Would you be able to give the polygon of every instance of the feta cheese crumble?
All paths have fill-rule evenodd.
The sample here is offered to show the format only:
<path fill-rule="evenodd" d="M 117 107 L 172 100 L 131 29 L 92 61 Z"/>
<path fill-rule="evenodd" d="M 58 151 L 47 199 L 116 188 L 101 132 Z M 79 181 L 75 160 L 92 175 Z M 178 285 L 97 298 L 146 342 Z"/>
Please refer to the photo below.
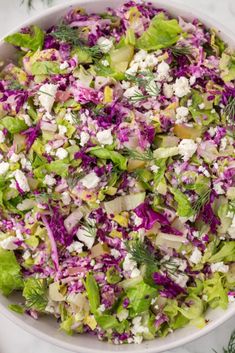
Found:
<path fill-rule="evenodd" d="M 112 130 L 110 129 L 106 129 L 108 130 L 99 131 L 97 134 L 97 139 L 100 144 L 105 145 L 111 145 L 113 142 Z"/>
<path fill-rule="evenodd" d="M 0 165 L 0 175 L 2 175 L 6 173 L 7 173 L 7 170 L 8 172 L 10 166 L 8 162 L 1 162 Z"/>
<path fill-rule="evenodd" d="M 104 37 L 100 37 L 97 42 L 98 46 L 99 46 L 101 51 L 104 53 L 108 53 L 111 49 L 113 45 L 113 41 L 109 39 Z"/>
<path fill-rule="evenodd" d="M 45 83 L 47 84 L 42 85 L 39 90 L 39 96 L 38 98 L 40 103 L 45 110 L 50 113 L 52 109 L 53 105 L 55 101 L 55 97 L 58 87 L 58 85 L 53 84 L 49 83 Z"/>
<path fill-rule="evenodd" d="M 187 107 L 178 107 L 176 110 L 176 123 L 179 124 L 186 123 L 188 119 L 187 118 L 189 114 L 189 111 Z"/>
<path fill-rule="evenodd" d="M 61 160 L 65 159 L 68 155 L 68 153 L 64 148 L 60 147 L 56 152 L 56 156 Z"/>
<path fill-rule="evenodd" d="M 189 259 L 190 259 L 190 260 L 193 264 L 197 264 L 201 261 L 202 255 L 201 251 L 196 247 L 195 247 Z"/>
<path fill-rule="evenodd" d="M 97 187 L 100 181 L 100 179 L 96 174 L 95 172 L 92 172 L 90 173 L 80 180 L 81 183 L 85 188 L 90 189 Z"/>
<path fill-rule="evenodd" d="M 187 161 L 193 156 L 196 151 L 198 147 L 198 145 L 191 139 L 183 139 L 180 143 L 178 147 L 179 149 L 179 153 L 183 156 L 183 160 L 186 161 Z"/>
<path fill-rule="evenodd" d="M 185 77 L 179 77 L 181 78 L 177 78 L 175 83 L 173 85 L 174 92 L 177 97 L 181 98 L 190 93 L 191 90 L 188 79 Z"/>
<path fill-rule="evenodd" d="M 229 266 L 224 264 L 223 262 L 216 262 L 218 263 L 211 264 L 211 270 L 213 273 L 216 272 L 227 273 L 229 269 Z"/>
<path fill-rule="evenodd" d="M 15 173 L 15 179 L 19 186 L 22 191 L 23 189 L 23 192 L 29 192 L 30 190 L 30 189 L 27 178 L 24 173 L 20 170 L 16 170 Z"/>

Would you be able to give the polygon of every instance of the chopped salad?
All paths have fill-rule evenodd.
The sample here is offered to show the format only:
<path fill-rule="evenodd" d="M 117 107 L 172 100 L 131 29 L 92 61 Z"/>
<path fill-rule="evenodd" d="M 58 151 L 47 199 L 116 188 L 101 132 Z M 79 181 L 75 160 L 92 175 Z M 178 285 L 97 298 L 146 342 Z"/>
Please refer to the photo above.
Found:
<path fill-rule="evenodd" d="M 17 60 L 3 63 L 0 76 L 0 290 L 6 296 L 15 291 L 22 291 L 22 302 L 10 305 L 10 309 L 39 319 L 43 315 L 53 315 L 58 322 L 61 329 L 68 333 L 88 333 L 115 344 L 136 343 L 166 335 L 188 324 L 201 328 L 207 325 L 206 314 L 208 308 L 227 308 L 229 302 L 235 301 L 235 151 L 234 147 L 235 125 L 235 55 L 219 36 L 216 30 L 207 28 L 197 19 L 190 22 L 183 18 L 174 18 L 166 11 L 150 4 L 130 1 L 116 9 L 109 8 L 102 14 L 88 14 L 81 8 L 70 10 L 63 19 L 45 31 L 35 25 L 6 37 L 5 42 L 17 47 Z"/>

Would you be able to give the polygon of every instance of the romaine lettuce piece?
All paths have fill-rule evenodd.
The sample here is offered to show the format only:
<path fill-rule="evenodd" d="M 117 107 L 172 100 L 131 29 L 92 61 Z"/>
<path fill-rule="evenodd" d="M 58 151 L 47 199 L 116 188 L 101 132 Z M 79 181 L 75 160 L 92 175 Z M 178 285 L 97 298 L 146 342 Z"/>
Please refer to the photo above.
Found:
<path fill-rule="evenodd" d="M 221 77 L 225 82 L 229 82 L 235 79 L 235 56 L 225 53 L 223 53 L 221 59 L 220 58 L 220 63 L 219 65 L 221 73 Z"/>
<path fill-rule="evenodd" d="M 28 127 L 24 120 L 16 117 L 7 116 L 2 119 L 1 118 L 0 124 L 6 128 L 11 134 L 15 134 L 20 132 L 28 128 Z"/>
<path fill-rule="evenodd" d="M 144 32 L 142 36 L 138 39 L 136 44 L 139 49 L 143 49 L 148 51 L 151 50 L 156 50 L 160 49 L 167 48 L 174 44 L 179 40 L 179 36 L 182 32 L 182 28 L 179 25 L 177 19 L 167 20 L 164 14 L 160 13 L 153 18 L 148 29 Z"/>
<path fill-rule="evenodd" d="M 15 46 L 21 47 L 22 48 L 26 48 L 35 51 L 42 48 L 44 41 L 44 32 L 37 26 L 35 25 L 31 27 L 31 32 L 30 34 L 26 33 L 17 33 L 7 36 L 4 40 L 9 43 Z"/>
<path fill-rule="evenodd" d="M 7 296 L 8 295 L 15 290 L 20 290 L 23 286 L 23 281 L 21 275 L 21 269 L 19 264 L 18 263 L 14 254 L 14 252 L 6 250 L 0 248 L 0 290 L 3 294 Z"/>
<path fill-rule="evenodd" d="M 96 146 L 98 147 L 93 147 L 89 149 L 89 153 L 94 156 L 101 159 L 110 160 L 122 170 L 126 170 L 127 168 L 127 158 L 123 156 L 119 153 L 115 151 L 112 151 L 102 147 L 100 147 Z"/>
<path fill-rule="evenodd" d="M 100 305 L 100 297 L 99 288 L 97 283 L 93 275 L 89 273 L 88 273 L 86 277 L 85 283 L 85 287 L 86 289 L 89 302 L 90 306 L 90 309 L 92 313 L 96 313 L 97 310 Z"/>
<path fill-rule="evenodd" d="M 178 205 L 177 208 L 177 212 L 180 217 L 189 217 L 193 215 L 194 213 L 194 212 L 189 200 L 186 195 L 182 193 L 179 189 L 170 188 L 171 193 L 174 195 L 174 198 Z"/>

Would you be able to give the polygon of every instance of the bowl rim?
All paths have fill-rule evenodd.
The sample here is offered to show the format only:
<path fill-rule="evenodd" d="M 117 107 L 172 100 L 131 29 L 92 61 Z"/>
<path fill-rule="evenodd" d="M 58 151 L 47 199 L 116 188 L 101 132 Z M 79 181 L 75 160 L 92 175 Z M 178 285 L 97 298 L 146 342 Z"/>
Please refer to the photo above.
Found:
<path fill-rule="evenodd" d="M 167 351 L 184 345 L 202 337 L 217 328 L 235 315 L 235 302 L 232 306 L 231 304 L 216 321 L 211 321 L 210 324 L 199 330 L 184 337 L 179 338 L 174 342 L 166 343 L 160 350 L 156 347 L 144 347 L 148 341 L 145 341 L 139 345 L 134 345 L 132 350 L 138 353 L 153 353 Z M 0 301 L 0 312 L 15 325 L 20 327 L 25 331 L 55 346 L 75 352 L 90 353 L 103 353 L 103 349 L 92 349 L 81 345 L 79 349 L 79 340 L 76 346 L 72 343 L 69 343 L 41 331 L 23 320 L 12 312 L 4 305 Z M 170 12 L 176 10 L 193 14 L 193 17 L 198 18 L 204 23 L 212 28 L 216 28 L 222 36 L 225 35 L 229 41 L 230 47 L 235 45 L 234 36 L 235 32 L 219 21 L 208 15 L 201 10 L 196 9 L 192 6 L 186 5 L 182 3 L 178 3 L 173 0 L 168 0 L 166 4 L 164 0 L 150 0 L 155 6 L 159 6 L 163 8 L 170 8 Z M 14 33 L 18 31 L 22 28 L 33 24 L 49 16 L 58 11 L 65 11 L 72 7 L 78 6 L 82 4 L 83 6 L 102 2 L 102 0 L 70 0 L 65 3 L 52 6 L 31 17 L 30 18 L 6 33 L 0 40 L 0 52 L 6 36 Z M 125 346 L 118 346 L 118 353 L 126 353 Z M 115 5 L 116 0 L 109 0 L 109 6 Z M 115 350 L 109 350 L 107 343 L 106 353 L 113 353 Z M 122 4 L 127 1 L 121 0 Z M 157 337 L 155 341 L 159 340 Z"/>

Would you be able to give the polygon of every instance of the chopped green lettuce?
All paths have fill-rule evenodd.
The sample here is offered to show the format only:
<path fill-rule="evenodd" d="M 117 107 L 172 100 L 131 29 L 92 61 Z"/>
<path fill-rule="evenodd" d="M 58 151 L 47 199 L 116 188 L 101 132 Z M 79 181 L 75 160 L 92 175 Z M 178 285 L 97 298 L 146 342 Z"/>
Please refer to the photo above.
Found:
<path fill-rule="evenodd" d="M 221 73 L 221 77 L 225 82 L 229 82 L 235 79 L 235 56 L 225 53 L 223 53 L 221 59 L 220 58 L 220 63 L 219 65 Z"/>
<path fill-rule="evenodd" d="M 156 297 L 157 293 L 157 289 L 150 286 L 142 281 L 134 286 L 136 287 L 128 288 L 126 292 L 130 302 L 129 307 L 131 311 L 132 311 L 134 315 L 142 313 L 148 310 L 150 306 L 151 302 L 152 299 Z"/>
<path fill-rule="evenodd" d="M 23 286 L 23 282 L 21 276 L 21 271 L 20 266 L 17 261 L 14 252 L 6 250 L 0 248 L 0 291 L 6 296 L 10 294 L 15 290 L 20 290 Z"/>
<path fill-rule="evenodd" d="M 235 241 L 232 241 L 228 242 L 222 242 L 222 247 L 221 245 L 220 250 L 210 257 L 208 261 L 211 263 L 222 262 L 220 261 L 226 262 L 230 262 L 235 261 Z"/>
<path fill-rule="evenodd" d="M 98 147 L 93 147 L 89 149 L 89 153 L 94 156 L 98 158 L 106 160 L 110 160 L 122 170 L 126 170 L 127 168 L 127 158 L 123 156 L 119 153 L 115 151 L 112 151 L 102 147 L 100 147 L 96 146 Z"/>
<path fill-rule="evenodd" d="M 17 33 L 7 36 L 4 40 L 9 43 L 15 46 L 16 46 L 29 49 L 33 51 L 37 51 L 38 49 L 42 49 L 44 41 L 44 33 L 38 26 L 34 25 L 35 26 L 31 26 L 31 32 L 30 34 L 26 33 Z"/>
<path fill-rule="evenodd" d="M 148 51 L 151 50 L 156 50 L 160 49 L 167 48 L 174 44 L 178 41 L 179 36 L 182 32 L 182 28 L 179 25 L 177 19 L 167 20 L 164 14 L 160 13 L 154 17 L 150 23 L 149 27 L 142 35 L 137 41 L 137 47 L 140 49 L 144 49 Z"/>
<path fill-rule="evenodd" d="M 37 61 L 33 63 L 31 69 L 32 75 L 48 75 L 59 74 L 63 72 L 64 71 L 60 69 L 60 64 L 56 61 L 57 62 L 51 61 Z"/>
<path fill-rule="evenodd" d="M 97 283 L 93 275 L 89 273 L 88 273 L 86 277 L 85 283 L 85 287 L 86 289 L 89 302 L 90 306 L 90 309 L 92 313 L 96 313 L 97 310 L 100 305 L 100 297 L 99 288 Z"/>
<path fill-rule="evenodd" d="M 217 271 L 211 278 L 204 281 L 204 287 L 203 294 L 207 296 L 207 301 L 209 304 L 211 308 L 221 307 L 222 309 L 226 309 L 228 305 L 228 297 L 227 292 L 225 288 L 225 286 L 223 282 L 225 280 Z"/>
<path fill-rule="evenodd" d="M 24 120 L 16 117 L 7 116 L 2 119 L 1 118 L 0 124 L 5 128 L 12 134 L 18 133 L 28 128 L 28 127 Z"/>
<path fill-rule="evenodd" d="M 68 164 L 62 160 L 61 160 L 52 161 L 52 162 L 46 166 L 48 171 L 52 173 L 53 172 L 58 175 L 62 177 L 64 177 L 68 176 Z"/>
<path fill-rule="evenodd" d="M 194 212 L 191 205 L 189 200 L 186 195 L 179 190 L 180 189 L 170 188 L 171 193 L 174 195 L 174 198 L 178 205 L 177 208 L 177 212 L 180 217 L 189 217 L 193 215 L 194 213 Z"/>

